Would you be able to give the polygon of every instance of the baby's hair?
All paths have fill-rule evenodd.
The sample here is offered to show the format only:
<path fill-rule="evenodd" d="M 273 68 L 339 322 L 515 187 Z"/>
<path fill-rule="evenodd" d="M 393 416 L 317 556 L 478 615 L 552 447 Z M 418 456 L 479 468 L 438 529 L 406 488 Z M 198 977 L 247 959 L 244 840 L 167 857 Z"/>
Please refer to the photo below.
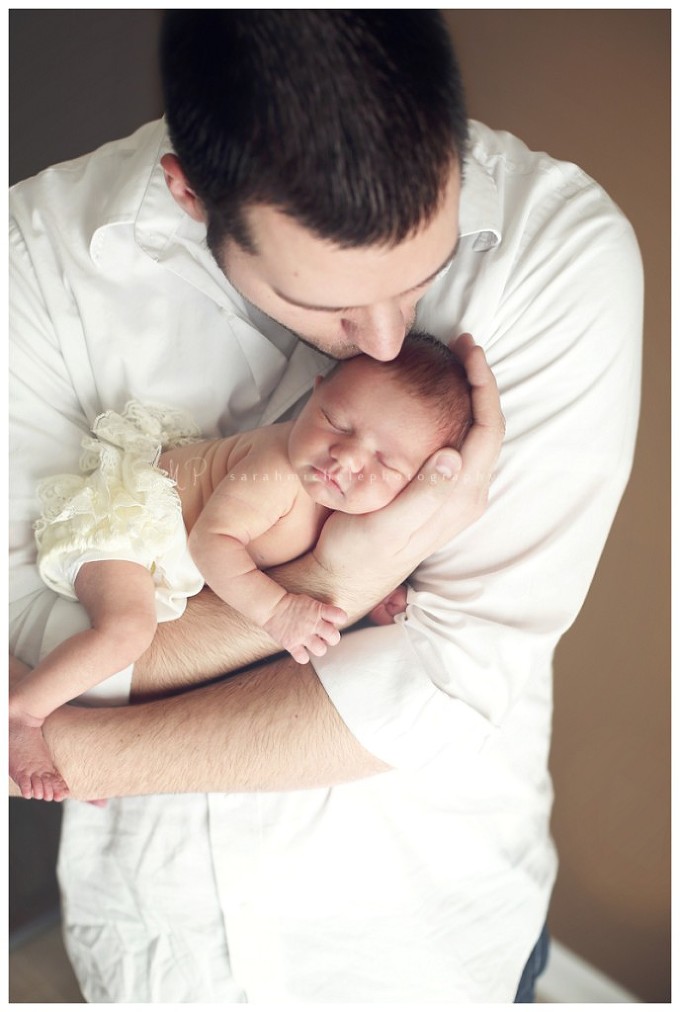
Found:
<path fill-rule="evenodd" d="M 399 353 L 395 359 L 380 364 L 382 368 L 401 383 L 405 391 L 430 402 L 436 413 L 436 423 L 440 432 L 442 446 L 449 445 L 459 450 L 472 423 L 470 388 L 464 367 L 456 355 L 447 345 L 428 333 L 411 331 L 406 337 Z"/>

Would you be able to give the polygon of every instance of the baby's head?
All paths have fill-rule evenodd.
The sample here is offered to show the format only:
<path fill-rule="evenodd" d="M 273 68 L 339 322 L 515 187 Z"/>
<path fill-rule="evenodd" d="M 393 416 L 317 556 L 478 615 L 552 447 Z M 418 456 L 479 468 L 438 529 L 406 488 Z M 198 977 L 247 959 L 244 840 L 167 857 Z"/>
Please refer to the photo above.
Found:
<path fill-rule="evenodd" d="M 294 425 L 288 446 L 291 462 L 309 495 L 324 506 L 349 513 L 367 513 L 381 508 L 393 499 L 418 472 L 419 468 L 436 450 L 444 446 L 460 447 L 471 422 L 470 390 L 463 367 L 453 352 L 431 335 L 414 332 L 408 335 L 397 358 L 384 363 L 363 355 L 342 362 L 325 378 L 318 377 L 314 392 Z"/>

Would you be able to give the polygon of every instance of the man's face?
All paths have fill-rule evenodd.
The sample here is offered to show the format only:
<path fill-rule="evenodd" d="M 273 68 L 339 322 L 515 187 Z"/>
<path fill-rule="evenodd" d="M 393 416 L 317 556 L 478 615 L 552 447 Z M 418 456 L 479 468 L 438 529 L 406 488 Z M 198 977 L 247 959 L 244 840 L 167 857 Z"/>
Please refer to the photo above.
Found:
<path fill-rule="evenodd" d="M 363 353 L 380 360 L 394 359 L 414 319 L 416 304 L 453 256 L 457 242 L 460 175 L 457 163 L 452 169 L 440 206 L 432 219 L 416 233 L 394 247 L 377 246 L 343 249 L 318 237 L 278 210 L 262 204 L 247 210 L 247 220 L 258 252 L 250 255 L 233 241 L 226 242 L 219 264 L 232 285 L 255 306 L 318 349 L 340 360 Z"/>
<path fill-rule="evenodd" d="M 386 376 L 378 363 L 363 356 L 347 363 L 325 380 L 318 380 L 313 394 L 298 418 L 291 432 L 288 447 L 290 462 L 308 495 L 317 502 L 334 510 L 355 514 L 371 512 L 381 508 L 393 499 L 416 474 L 423 461 L 440 447 L 432 406 L 421 399 L 408 393 L 395 377 Z"/>

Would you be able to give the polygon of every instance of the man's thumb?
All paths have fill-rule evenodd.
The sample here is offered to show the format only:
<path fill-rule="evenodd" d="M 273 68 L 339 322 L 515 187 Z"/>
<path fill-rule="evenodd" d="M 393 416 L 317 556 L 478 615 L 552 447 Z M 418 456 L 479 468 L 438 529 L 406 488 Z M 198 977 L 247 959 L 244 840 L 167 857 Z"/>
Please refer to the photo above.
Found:
<path fill-rule="evenodd" d="M 449 449 L 445 449 L 436 454 L 432 461 L 432 465 L 435 471 L 445 479 L 451 479 L 456 477 L 461 468 L 462 461 L 460 456 L 456 451 Z"/>

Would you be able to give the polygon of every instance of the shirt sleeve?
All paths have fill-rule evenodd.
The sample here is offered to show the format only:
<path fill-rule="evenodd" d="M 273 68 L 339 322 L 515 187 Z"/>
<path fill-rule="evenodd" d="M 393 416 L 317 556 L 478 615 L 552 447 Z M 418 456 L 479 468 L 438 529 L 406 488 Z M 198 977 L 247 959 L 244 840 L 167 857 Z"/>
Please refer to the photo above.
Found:
<path fill-rule="evenodd" d="M 35 564 L 36 550 L 32 526 L 41 511 L 36 492 L 38 481 L 49 474 L 77 471 L 81 440 L 89 426 L 76 394 L 52 319 L 50 304 L 56 300 L 64 303 L 66 321 L 75 315 L 57 265 L 52 265 L 53 291 L 45 291 L 41 285 L 21 229 L 13 219 L 10 229 L 9 321 L 10 325 L 9 357 L 10 379 L 9 420 L 10 464 L 9 501 L 9 649 L 29 665 L 35 665 L 43 653 L 43 638 L 48 627 L 55 631 L 55 644 L 72 632 L 84 627 L 84 612 L 78 604 L 61 600 L 42 583 Z M 49 247 L 37 246 L 41 260 L 50 258 Z"/>
<path fill-rule="evenodd" d="M 314 663 L 325 689 L 348 727 L 367 749 L 394 767 L 418 769 L 442 755 L 482 750 L 539 678 L 550 678 L 553 649 L 581 608 L 630 472 L 638 417 L 642 318 L 642 273 L 637 243 L 628 222 L 600 189 L 590 182 L 564 191 L 553 190 L 503 242 L 504 273 L 488 271 L 485 297 L 494 307 L 484 334 L 476 330 L 474 312 L 463 321 L 483 345 L 499 383 L 507 433 L 485 515 L 412 574 L 405 618 L 393 626 L 363 629 L 345 636 L 339 645 Z"/>

